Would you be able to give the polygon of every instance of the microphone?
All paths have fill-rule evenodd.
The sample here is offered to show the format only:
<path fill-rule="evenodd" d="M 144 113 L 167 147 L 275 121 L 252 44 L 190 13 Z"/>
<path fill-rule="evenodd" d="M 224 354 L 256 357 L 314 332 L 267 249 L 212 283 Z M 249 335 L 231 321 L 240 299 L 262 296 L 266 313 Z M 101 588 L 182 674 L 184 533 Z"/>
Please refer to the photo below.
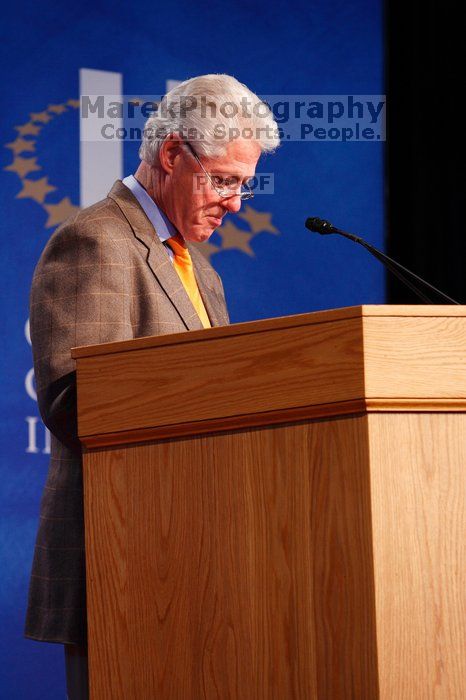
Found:
<path fill-rule="evenodd" d="M 310 217 L 306 219 L 305 225 L 310 231 L 319 233 L 323 235 L 328 234 L 334 233 L 335 229 L 332 224 L 328 221 L 321 219 L 317 217 Z"/>
<path fill-rule="evenodd" d="M 308 230 L 324 235 L 332 234 L 336 233 L 361 245 L 388 268 L 390 271 L 427 304 L 432 304 L 436 303 L 432 299 L 419 285 L 437 296 L 442 304 L 448 304 L 461 305 L 456 301 L 399 263 L 358 236 L 341 230 L 333 226 L 329 221 L 321 219 L 317 217 L 308 217 L 305 222 L 305 225 Z"/>

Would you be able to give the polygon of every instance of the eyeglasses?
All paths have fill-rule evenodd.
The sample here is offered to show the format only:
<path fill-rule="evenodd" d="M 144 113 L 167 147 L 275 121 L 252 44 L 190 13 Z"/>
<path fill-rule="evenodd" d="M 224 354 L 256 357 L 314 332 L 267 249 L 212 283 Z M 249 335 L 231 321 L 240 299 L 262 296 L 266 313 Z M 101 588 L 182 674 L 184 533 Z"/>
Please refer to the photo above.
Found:
<path fill-rule="evenodd" d="M 239 196 L 242 201 L 251 199 L 254 197 L 254 193 L 248 184 L 239 182 L 237 177 L 224 177 L 208 173 L 204 167 L 199 157 L 189 142 L 185 140 L 183 141 L 200 166 L 207 177 L 212 187 L 220 197 L 225 198 L 235 196 Z"/>

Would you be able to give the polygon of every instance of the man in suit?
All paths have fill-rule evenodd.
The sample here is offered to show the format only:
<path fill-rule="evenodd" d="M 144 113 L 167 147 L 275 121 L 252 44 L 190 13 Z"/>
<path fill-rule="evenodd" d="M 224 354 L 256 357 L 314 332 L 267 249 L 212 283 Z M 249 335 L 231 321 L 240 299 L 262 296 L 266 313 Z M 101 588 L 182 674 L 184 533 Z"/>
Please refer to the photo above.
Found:
<path fill-rule="evenodd" d="M 260 153 L 274 150 L 278 143 L 277 127 L 269 110 L 257 117 L 253 105 L 261 104 L 259 98 L 230 76 L 208 75 L 186 81 L 167 94 L 156 113 L 149 118 L 140 151 L 141 162 L 135 174 L 115 183 L 106 199 L 82 211 L 62 225 L 49 240 L 36 268 L 32 284 L 30 318 L 36 385 L 40 412 L 51 433 L 51 464 L 43 496 L 31 580 L 25 635 L 33 639 L 65 644 L 68 698 L 87 698 L 85 570 L 81 447 L 77 436 L 75 368 L 69 352 L 72 347 L 192 330 L 229 323 L 221 279 L 194 244 L 207 240 L 228 212 L 237 213 L 243 200 L 253 196 L 246 182 L 253 177 Z M 222 106 L 228 102 L 239 107 L 234 117 L 225 116 Z"/>

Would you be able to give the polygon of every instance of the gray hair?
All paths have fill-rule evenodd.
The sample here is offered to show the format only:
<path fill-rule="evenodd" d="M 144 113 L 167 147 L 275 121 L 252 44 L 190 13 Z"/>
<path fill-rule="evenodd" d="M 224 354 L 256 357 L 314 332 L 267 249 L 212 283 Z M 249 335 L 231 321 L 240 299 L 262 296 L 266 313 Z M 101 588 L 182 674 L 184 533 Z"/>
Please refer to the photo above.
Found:
<path fill-rule="evenodd" d="M 231 76 L 223 74 L 209 74 L 185 80 L 167 93 L 145 124 L 143 139 L 139 151 L 140 159 L 156 167 L 159 163 L 159 149 L 165 138 L 170 134 L 177 134 L 194 144 L 197 152 L 208 157 L 218 157 L 224 155 L 228 143 L 238 138 L 255 141 L 264 153 L 273 152 L 279 145 L 278 128 L 269 106 L 243 84 Z"/>

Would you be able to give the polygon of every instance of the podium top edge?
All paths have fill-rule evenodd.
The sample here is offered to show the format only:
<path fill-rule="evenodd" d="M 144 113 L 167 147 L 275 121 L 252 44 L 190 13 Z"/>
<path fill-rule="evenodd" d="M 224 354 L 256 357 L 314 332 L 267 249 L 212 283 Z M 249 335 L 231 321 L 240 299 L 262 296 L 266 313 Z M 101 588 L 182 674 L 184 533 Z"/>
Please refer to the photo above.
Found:
<path fill-rule="evenodd" d="M 287 316 L 270 318 L 238 323 L 206 329 L 187 331 L 181 333 L 142 337 L 128 340 L 71 348 L 71 356 L 75 359 L 79 359 L 92 356 L 112 354 L 125 351 L 146 349 L 156 346 L 176 345 L 182 343 L 262 332 L 276 329 L 281 330 L 289 328 L 367 317 L 412 317 L 466 317 L 466 305 L 361 305 L 356 306 L 310 312 Z"/>

